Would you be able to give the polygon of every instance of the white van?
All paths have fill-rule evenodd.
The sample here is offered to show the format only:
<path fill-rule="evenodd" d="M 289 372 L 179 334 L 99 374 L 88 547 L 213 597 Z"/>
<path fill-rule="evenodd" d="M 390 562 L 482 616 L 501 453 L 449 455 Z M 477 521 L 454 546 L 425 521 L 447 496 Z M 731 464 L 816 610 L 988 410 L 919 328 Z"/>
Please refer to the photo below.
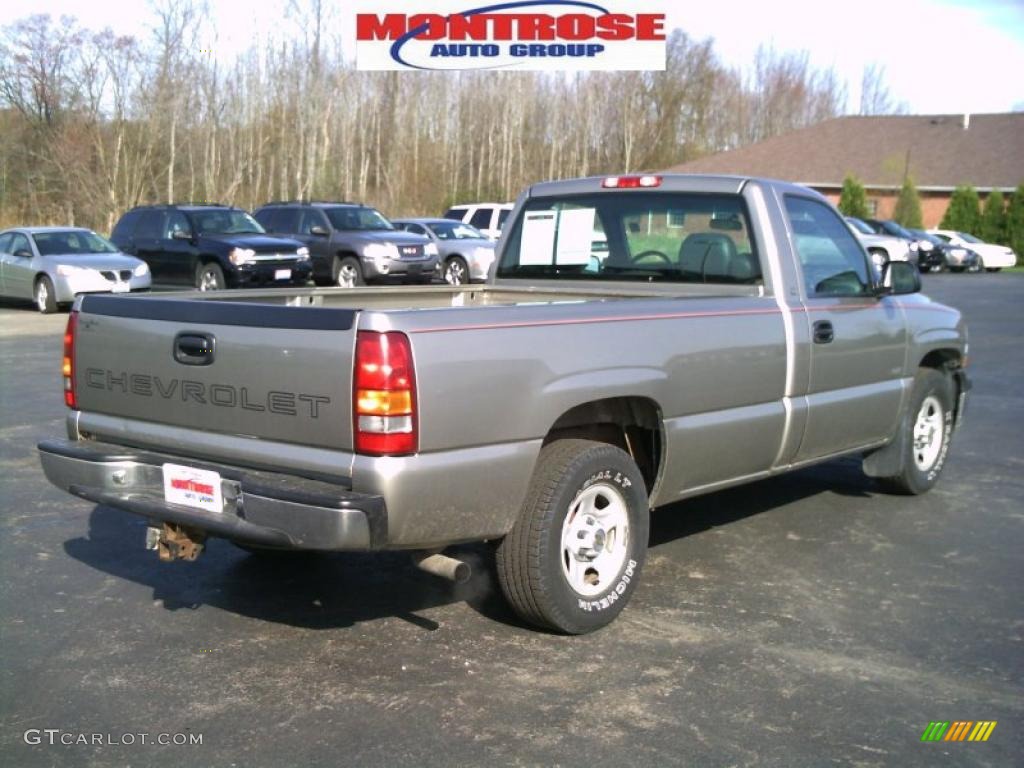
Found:
<path fill-rule="evenodd" d="M 453 206 L 443 214 L 443 218 L 451 219 L 471 225 L 480 231 L 491 240 L 497 240 L 500 236 L 502 227 L 513 207 L 513 203 L 481 203 L 477 204 L 465 204 Z"/>

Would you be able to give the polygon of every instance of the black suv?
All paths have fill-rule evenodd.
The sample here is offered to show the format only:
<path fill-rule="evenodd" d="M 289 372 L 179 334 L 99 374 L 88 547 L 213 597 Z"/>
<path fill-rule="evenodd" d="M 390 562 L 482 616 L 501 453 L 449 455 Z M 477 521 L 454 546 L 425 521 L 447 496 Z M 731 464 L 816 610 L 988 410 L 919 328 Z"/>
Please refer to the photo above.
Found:
<path fill-rule="evenodd" d="M 134 255 L 148 264 L 155 282 L 189 285 L 202 290 L 277 284 L 300 285 L 308 283 L 312 270 L 308 249 L 296 240 L 271 236 L 246 212 L 233 207 L 213 204 L 178 204 L 172 205 L 139 206 L 122 215 L 110 237 L 121 251 Z"/>
<path fill-rule="evenodd" d="M 253 213 L 256 219 L 267 231 L 293 237 L 303 242 L 310 250 L 314 266 L 314 280 L 319 284 L 329 284 L 350 287 L 370 282 L 398 279 L 429 284 L 439 273 L 438 248 L 429 238 L 398 229 L 375 208 L 355 203 L 290 201 L 268 203 Z"/>

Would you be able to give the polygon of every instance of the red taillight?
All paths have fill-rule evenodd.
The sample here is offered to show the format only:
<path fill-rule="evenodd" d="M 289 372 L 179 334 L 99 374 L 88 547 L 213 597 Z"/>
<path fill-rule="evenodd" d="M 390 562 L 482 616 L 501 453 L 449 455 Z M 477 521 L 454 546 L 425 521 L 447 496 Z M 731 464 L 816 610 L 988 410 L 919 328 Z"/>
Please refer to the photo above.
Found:
<path fill-rule="evenodd" d="M 398 332 L 379 332 L 361 331 L 357 333 L 354 367 L 353 399 L 354 450 L 358 453 L 379 456 L 386 455 L 401 455 L 415 453 L 418 448 L 418 433 L 414 367 L 410 342 L 405 334 Z"/>
<path fill-rule="evenodd" d="M 640 176 L 614 176 L 605 178 L 602 182 L 602 187 L 613 189 L 646 188 L 652 188 L 660 186 L 662 180 L 662 176 L 652 175 L 644 175 Z"/>
<path fill-rule="evenodd" d="M 64 397 L 65 404 L 72 409 L 77 408 L 74 372 L 74 362 L 75 338 L 77 326 L 77 311 L 71 311 L 69 316 L 64 336 L 62 370 Z"/>

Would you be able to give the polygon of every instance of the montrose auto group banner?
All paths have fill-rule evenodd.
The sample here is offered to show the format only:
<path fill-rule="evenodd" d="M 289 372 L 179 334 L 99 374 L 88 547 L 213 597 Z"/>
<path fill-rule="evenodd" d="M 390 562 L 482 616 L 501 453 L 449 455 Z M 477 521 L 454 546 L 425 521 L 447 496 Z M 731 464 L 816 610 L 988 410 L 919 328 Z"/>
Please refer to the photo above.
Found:
<path fill-rule="evenodd" d="M 399 2 L 395 0 L 362 0 L 352 4 L 356 15 L 354 26 L 356 61 L 359 70 L 507 70 L 511 71 L 665 70 L 665 19 L 662 2 L 587 2 L 583 0 L 517 0 L 489 3 L 471 0 Z"/>

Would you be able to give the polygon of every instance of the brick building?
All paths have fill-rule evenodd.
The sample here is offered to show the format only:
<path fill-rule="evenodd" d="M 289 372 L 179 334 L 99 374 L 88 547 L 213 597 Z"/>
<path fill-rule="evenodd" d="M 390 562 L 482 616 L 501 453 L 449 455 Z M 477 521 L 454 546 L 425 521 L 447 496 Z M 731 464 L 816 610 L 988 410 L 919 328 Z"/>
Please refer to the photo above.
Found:
<path fill-rule="evenodd" d="M 813 187 L 837 204 L 844 178 L 851 172 L 863 183 L 876 216 L 890 219 L 904 178 L 908 175 L 913 179 L 921 198 L 925 227 L 938 226 L 955 186 L 968 183 L 977 189 L 982 199 L 995 188 L 1007 194 L 1024 181 L 1024 113 L 964 115 L 850 116 L 832 119 L 741 148 L 698 159 L 667 169 L 673 172 L 739 174 L 783 179 Z"/>

